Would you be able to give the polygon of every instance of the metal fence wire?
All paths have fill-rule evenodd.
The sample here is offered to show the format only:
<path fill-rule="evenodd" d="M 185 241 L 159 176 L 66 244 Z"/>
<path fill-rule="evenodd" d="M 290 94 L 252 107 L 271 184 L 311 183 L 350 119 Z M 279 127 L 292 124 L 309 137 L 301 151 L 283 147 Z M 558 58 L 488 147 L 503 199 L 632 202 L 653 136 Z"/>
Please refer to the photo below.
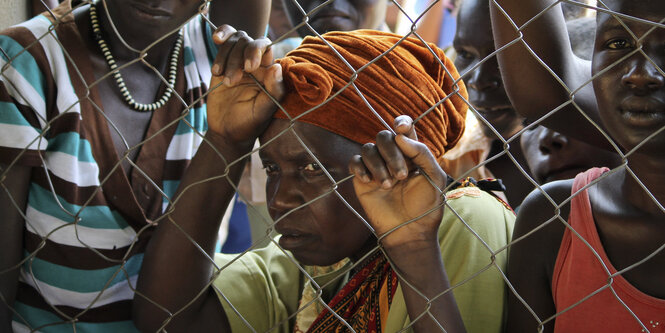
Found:
<path fill-rule="evenodd" d="M 2 299 L 16 332 L 106 332 L 135 331 L 131 323 L 131 305 L 134 298 L 144 299 L 161 310 L 165 319 L 157 331 L 169 331 L 168 324 L 213 288 L 241 318 L 249 309 L 237 308 L 214 281 L 228 269 L 267 245 L 278 248 L 287 261 L 279 263 L 301 276 L 289 285 L 309 287 L 310 297 L 304 298 L 281 319 L 271 325 L 268 331 L 280 331 L 296 322 L 302 312 L 327 310 L 351 332 L 358 332 L 328 305 L 330 289 L 339 288 L 340 279 L 315 280 L 316 269 L 303 265 L 277 242 L 275 226 L 293 213 L 328 197 L 337 197 L 373 233 L 373 229 L 339 189 L 354 177 L 335 178 L 292 125 L 278 135 L 293 135 L 310 157 L 319 164 L 328 180 L 327 189 L 274 220 L 269 218 L 255 190 L 248 192 L 229 175 L 232 167 L 254 158 L 271 142 L 257 143 L 251 152 L 231 161 L 217 151 L 218 160 L 209 162 L 227 165 L 223 173 L 197 180 L 193 185 L 223 180 L 238 190 L 238 200 L 245 202 L 255 231 L 251 246 L 239 254 L 227 254 L 223 265 L 210 250 L 202 246 L 182 227 L 178 236 L 189 241 L 197 250 L 195 255 L 208 260 L 213 274 L 189 302 L 176 309 L 168 308 L 137 292 L 137 278 L 146 247 L 158 223 L 173 223 L 173 205 L 192 193 L 187 189 L 175 192 L 179 181 L 155 169 L 184 169 L 200 145 L 214 147 L 205 136 L 205 100 L 218 86 L 207 87 L 212 63 L 203 43 L 192 38 L 191 31 L 214 31 L 217 27 L 207 18 L 210 0 L 203 1 L 192 19 L 165 35 L 162 40 L 180 33 L 184 35 L 183 56 L 176 65 L 180 82 L 171 80 L 165 69 L 155 67 L 146 59 L 159 40 L 142 50 L 135 50 L 119 35 L 125 46 L 136 53 L 135 58 L 103 73 L 90 74 L 91 68 L 81 68 L 79 45 L 62 39 L 57 30 L 64 16 L 50 9 L 30 25 L 32 36 L 19 42 L 5 37 L 0 44 L 0 141 L 3 147 L 0 175 L 2 218 L 2 229 L 24 238 L 19 243 L 19 263 L 8 257 L 18 250 L 3 249 L 0 272 L 4 286 L 18 279 L 14 290 L 3 289 Z M 446 201 L 442 204 L 483 250 L 474 260 L 485 263 L 462 277 L 451 277 L 451 287 L 432 298 L 420 293 L 427 305 L 400 330 L 409 332 L 419 320 L 434 319 L 430 303 L 467 285 L 490 271 L 498 276 L 511 299 L 532 316 L 532 331 L 548 330 L 555 320 L 608 290 L 643 332 L 656 332 L 663 327 L 658 318 L 641 317 L 617 291 L 617 281 L 647 266 L 661 256 L 665 243 L 641 252 L 640 259 L 616 269 L 602 259 L 607 257 L 570 225 L 567 207 L 570 202 L 605 179 L 620 174 L 633 178 L 642 190 L 637 195 L 653 202 L 655 221 L 661 222 L 665 211 L 650 183 L 641 180 L 630 161 L 635 156 L 640 164 L 646 151 L 658 140 L 665 126 L 653 127 L 638 144 L 623 148 L 594 116 L 587 114 L 577 98 L 614 68 L 634 60 L 655 71 L 662 91 L 663 64 L 643 42 L 652 34 L 662 33 L 665 12 L 656 20 L 637 17 L 616 4 L 623 1 L 600 1 L 596 4 L 567 0 L 553 2 L 530 19 L 514 19 L 498 0 L 490 0 L 496 18 L 505 18 L 517 37 L 460 71 L 462 81 L 470 81 L 484 66 L 494 66 L 501 54 L 522 45 L 559 84 L 568 99 L 544 111 L 507 137 L 486 118 L 480 107 L 468 101 L 468 116 L 477 120 L 476 129 L 485 127 L 486 146 L 499 147 L 487 158 L 453 175 L 458 183 L 503 159 L 519 182 L 544 198 L 552 214 L 531 230 L 523 230 L 505 245 L 496 246 L 464 219 L 465 214 Z M 504 262 L 509 250 L 554 225 L 559 225 L 586 246 L 606 273 L 606 283 L 576 301 L 551 313 L 533 307 L 523 288 L 513 284 Z M 521 136 L 574 109 L 594 134 L 564 133 L 579 138 L 597 136 L 619 156 L 617 165 L 563 200 L 550 193 L 532 174 L 513 148 L 519 147 Z M 561 3 L 585 9 L 592 15 L 610 15 L 626 36 L 621 42 L 636 45 L 630 50 L 585 81 L 571 84 L 548 59 L 540 59 L 528 39 L 528 29 L 541 17 L 558 9 Z M 125 136 L 134 129 L 98 105 L 100 84 L 116 81 L 115 74 L 139 63 L 160 81 L 162 91 L 172 91 L 169 101 L 177 100 L 178 116 L 155 127 L 155 121 L 137 144 Z M 304 29 L 324 42 L 354 74 L 344 89 L 350 89 L 361 97 L 368 112 L 380 118 L 375 109 L 354 82 L 356 75 L 392 51 L 401 42 L 361 68 L 355 68 L 311 25 L 311 18 L 336 1 L 328 0 L 310 8 L 292 0 L 288 0 L 304 18 L 272 40 L 275 49 Z M 433 1 L 414 13 L 403 1 L 391 0 L 388 4 L 407 28 L 406 37 L 415 37 L 427 46 L 417 27 L 431 10 L 441 10 L 442 0 Z M 89 131 L 82 137 L 77 126 L 84 126 L 83 117 L 93 117 L 124 145 L 124 153 L 111 163 L 95 149 L 105 134 Z M 181 136 L 180 147 L 169 146 L 164 162 L 138 163 L 137 159 L 164 143 L 165 137 Z M 360 260 L 341 265 L 340 277 L 355 272 L 363 260 L 384 251 L 380 241 Z M 115 204 L 131 199 L 133 194 L 144 211 L 119 213 Z M 16 174 L 29 165 L 30 186 L 16 194 Z M 131 185 L 109 192 L 107 185 L 117 181 L 128 167 Z M 456 88 L 451 94 L 423 111 L 419 120 L 447 99 L 461 96 Z M 97 15 L 110 18 L 105 0 L 96 1 Z M 261 188 L 262 177 L 250 171 L 250 188 Z M 86 10 L 93 1 L 76 1 L 71 11 Z M 414 287 L 396 269 L 402 288 Z M 630 30 L 637 24 L 651 26 L 646 32 Z M 157 212 L 146 211 L 156 199 L 160 204 Z M 446 193 L 454 182 L 443 188 L 433 185 L 439 193 Z M 129 223 L 126 219 L 143 216 L 141 223 Z M 185 86 L 199 93 L 182 95 Z M 259 331 L 247 320 L 246 331 Z M 207 206 L 219 206 L 213 198 L 208 198 Z M 392 131 L 392 126 L 384 122 L 385 128 Z M 515 208 L 522 202 L 509 202 Z M 401 228 L 414 221 L 404 221 Z M 439 323 L 440 332 L 447 329 Z"/>

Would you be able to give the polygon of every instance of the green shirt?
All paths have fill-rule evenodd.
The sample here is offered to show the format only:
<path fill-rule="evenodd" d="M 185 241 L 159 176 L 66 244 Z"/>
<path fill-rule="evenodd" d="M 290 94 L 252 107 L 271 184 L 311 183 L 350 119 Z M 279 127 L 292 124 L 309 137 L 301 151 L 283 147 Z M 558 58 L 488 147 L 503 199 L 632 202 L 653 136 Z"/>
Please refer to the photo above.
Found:
<path fill-rule="evenodd" d="M 507 251 L 504 247 L 509 243 L 515 218 L 514 214 L 495 198 L 475 187 L 458 188 L 447 193 L 448 202 L 438 234 L 443 262 L 459 309 L 468 332 L 502 332 L 507 291 L 501 272 L 506 270 Z M 305 277 L 291 254 L 272 243 L 266 247 L 248 252 L 241 256 L 217 254 L 214 262 L 222 269 L 214 284 L 230 322 L 233 332 L 267 332 L 291 332 L 294 324 Z M 398 287 L 389 311 L 385 332 L 395 332 L 410 324 L 401 289 Z M 322 298 L 328 300 L 348 281 L 348 269 L 342 269 L 313 279 L 323 290 Z M 492 252 L 497 253 L 492 263 Z"/>

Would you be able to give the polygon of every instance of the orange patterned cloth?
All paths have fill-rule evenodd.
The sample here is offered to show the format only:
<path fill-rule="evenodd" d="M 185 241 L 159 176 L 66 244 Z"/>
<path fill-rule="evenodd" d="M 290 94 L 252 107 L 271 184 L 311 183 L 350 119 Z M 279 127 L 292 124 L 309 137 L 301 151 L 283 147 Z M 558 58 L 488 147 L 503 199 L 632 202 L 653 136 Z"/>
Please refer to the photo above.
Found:
<path fill-rule="evenodd" d="M 467 92 L 451 60 L 434 44 L 426 44 L 415 38 L 405 38 L 395 34 L 371 30 L 358 30 L 347 32 L 328 32 L 322 36 L 335 50 L 318 37 L 306 37 L 300 46 L 277 61 L 281 64 L 288 93 L 281 104 L 287 114 L 279 110 L 274 117 L 301 121 L 315 125 L 359 143 L 374 142 L 378 132 L 392 126 L 394 118 L 400 115 L 408 115 L 415 119 L 426 113 L 416 124 L 416 131 L 420 141 L 426 144 L 440 162 L 444 153 L 457 143 L 464 132 Z M 358 72 L 357 77 L 348 65 Z M 367 103 L 377 112 L 372 112 Z"/>
<path fill-rule="evenodd" d="M 307 333 L 348 332 L 350 326 L 354 331 L 373 333 L 383 332 L 392 300 L 398 284 L 398 279 L 390 264 L 382 252 L 378 251 L 373 258 L 367 259 L 365 264 L 334 297 L 328 304 L 332 312 L 326 309 L 321 312 L 308 329 Z M 344 321 L 340 320 L 337 316 L 341 317 Z"/>

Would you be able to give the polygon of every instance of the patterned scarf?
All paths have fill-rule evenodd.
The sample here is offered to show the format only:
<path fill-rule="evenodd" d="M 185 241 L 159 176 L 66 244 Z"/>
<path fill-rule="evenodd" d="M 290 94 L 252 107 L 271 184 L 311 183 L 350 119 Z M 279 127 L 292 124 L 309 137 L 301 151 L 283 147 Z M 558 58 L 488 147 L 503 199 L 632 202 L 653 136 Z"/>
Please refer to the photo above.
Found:
<path fill-rule="evenodd" d="M 390 306 L 398 284 L 398 278 L 385 257 L 380 251 L 374 257 L 367 260 L 365 264 L 334 297 L 328 305 L 334 312 L 342 318 L 357 332 L 381 332 L 386 322 Z M 331 312 L 325 309 L 318 316 L 310 327 L 307 333 L 330 332 L 347 332 L 349 328 Z"/>

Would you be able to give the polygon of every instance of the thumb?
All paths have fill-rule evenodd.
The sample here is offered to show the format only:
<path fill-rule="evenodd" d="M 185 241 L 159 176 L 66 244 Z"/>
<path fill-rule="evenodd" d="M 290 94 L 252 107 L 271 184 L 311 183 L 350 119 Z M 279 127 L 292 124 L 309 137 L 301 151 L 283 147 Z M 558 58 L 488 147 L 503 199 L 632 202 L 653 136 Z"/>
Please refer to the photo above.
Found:
<path fill-rule="evenodd" d="M 413 120 L 410 116 L 406 115 L 400 115 L 394 119 L 394 125 L 393 123 L 394 129 L 396 134 L 402 134 L 413 140 L 418 140 Z"/>
<path fill-rule="evenodd" d="M 395 142 L 407 159 L 410 159 L 413 164 L 418 167 L 421 171 L 426 173 L 441 189 L 445 186 L 446 175 L 426 145 L 418 141 L 412 139 L 403 134 L 398 134 L 395 138 Z"/>

